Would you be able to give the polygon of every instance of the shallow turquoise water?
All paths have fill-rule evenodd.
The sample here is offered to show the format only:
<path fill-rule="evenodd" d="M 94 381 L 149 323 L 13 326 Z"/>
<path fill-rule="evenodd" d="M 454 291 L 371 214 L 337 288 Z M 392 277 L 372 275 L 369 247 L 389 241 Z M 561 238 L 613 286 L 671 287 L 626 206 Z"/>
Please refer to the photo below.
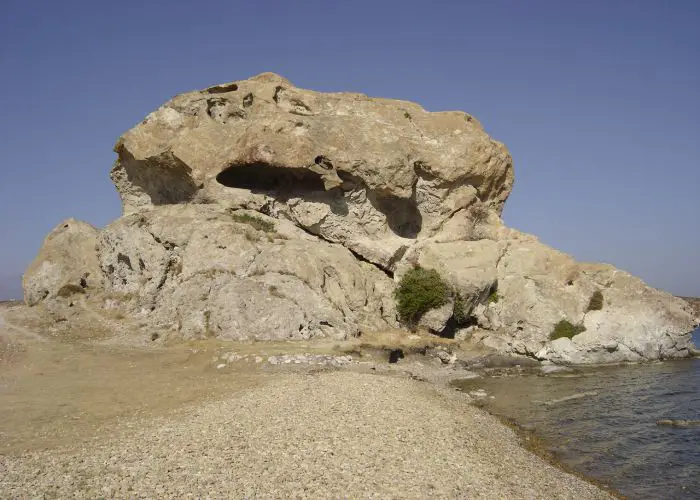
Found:
<path fill-rule="evenodd" d="M 466 390 L 483 389 L 495 398 L 484 398 L 484 404 L 490 411 L 513 419 L 542 438 L 556 458 L 584 474 L 599 480 L 631 498 L 700 498 L 700 427 L 681 428 L 657 426 L 656 421 L 662 419 L 700 419 L 700 359 L 590 370 L 574 375 L 527 376 L 466 380 L 462 384 Z M 700 345 L 700 328 L 695 334 L 696 345 Z"/>

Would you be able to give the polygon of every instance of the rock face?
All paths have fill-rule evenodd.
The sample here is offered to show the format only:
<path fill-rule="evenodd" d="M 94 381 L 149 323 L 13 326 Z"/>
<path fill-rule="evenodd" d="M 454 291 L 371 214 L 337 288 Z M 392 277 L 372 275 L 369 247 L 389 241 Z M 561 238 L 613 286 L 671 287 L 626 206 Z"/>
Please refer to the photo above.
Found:
<path fill-rule="evenodd" d="M 23 285 L 26 304 L 32 306 L 44 301 L 59 301 L 77 294 L 83 294 L 90 286 L 99 286 L 102 279 L 95 249 L 98 235 L 98 231 L 88 224 L 74 219 L 68 219 L 57 226 L 46 238 L 39 254 L 24 274 Z"/>
<path fill-rule="evenodd" d="M 609 266 L 582 264 L 524 234 L 504 227 L 499 216 L 513 185 L 512 159 L 504 146 L 489 137 L 475 118 L 463 112 L 430 113 L 413 103 L 348 93 L 326 94 L 297 88 L 279 75 L 267 74 L 176 96 L 119 139 L 115 147 L 118 157 L 110 174 L 123 202 L 123 216 L 99 231 L 83 223 L 68 220 L 52 232 L 24 279 L 26 302 L 59 314 L 67 307 L 80 306 L 94 317 L 118 317 L 155 336 L 284 339 L 323 337 L 345 338 L 361 331 L 398 327 L 392 294 L 395 282 L 412 266 L 434 267 L 455 290 L 448 304 L 426 314 L 420 325 L 444 336 L 465 328 L 475 333 L 471 338 L 501 351 L 565 363 L 580 363 L 686 357 L 691 346 L 689 333 L 696 322 L 685 303 Z M 554 325 L 564 318 L 587 329 L 571 339 L 548 340 Z M 588 312 L 589 299 L 596 289 L 604 294 L 604 308 Z"/>
<path fill-rule="evenodd" d="M 215 205 L 189 205 L 156 206 L 120 218 L 99 232 L 73 222 L 62 233 L 63 224 L 51 234 L 37 260 L 25 277 L 28 303 L 34 304 L 42 300 L 50 301 L 54 309 L 58 304 L 54 298 L 70 295 L 71 307 L 76 301 L 91 299 L 90 306 L 142 321 L 150 331 L 173 332 L 186 338 L 215 337 L 230 339 L 295 339 L 329 336 L 341 338 L 356 334 L 359 329 L 380 329 L 394 324 L 393 302 L 389 300 L 393 286 L 391 279 L 372 265 L 358 260 L 343 246 L 319 240 L 289 223 L 246 211 L 226 211 Z M 73 226 L 76 234 L 85 235 L 85 243 L 66 254 L 53 253 L 55 234 L 65 235 Z M 82 280 L 83 263 L 91 263 L 99 282 L 83 287 L 75 284 Z"/>
<path fill-rule="evenodd" d="M 696 317 L 700 318 L 700 298 L 694 297 L 679 297 L 681 298 L 690 304 L 695 313 Z"/>
<path fill-rule="evenodd" d="M 257 77 L 175 97 L 121 137 L 115 148 L 119 156 L 111 174 L 123 202 L 125 215 L 157 205 L 210 201 L 232 208 L 247 208 L 288 220 L 327 241 L 339 243 L 388 270 L 415 239 L 437 233 L 449 218 L 475 204 L 486 203 L 487 208 L 500 212 L 513 184 L 512 160 L 505 147 L 488 136 L 474 118 L 462 112 L 429 113 L 414 103 L 383 99 L 372 99 L 360 94 L 326 94 L 299 89 L 278 75 L 264 74 Z"/>
<path fill-rule="evenodd" d="M 498 268 L 498 292 L 503 299 L 489 306 L 486 315 L 491 321 L 491 326 L 511 332 L 513 339 L 509 347 L 512 352 L 563 363 L 598 363 L 677 358 L 689 356 L 692 345 L 690 335 L 696 323 L 687 304 L 667 293 L 648 287 L 640 280 L 609 265 L 577 263 L 570 257 L 540 243 L 533 237 L 505 229 L 504 236 L 506 247 Z M 585 327 L 585 331 L 569 339 L 563 338 L 543 343 L 542 331 L 549 334 L 555 324 L 563 319 Z M 596 290 L 602 292 L 603 304 L 601 310 L 590 310 L 591 297 Z"/>

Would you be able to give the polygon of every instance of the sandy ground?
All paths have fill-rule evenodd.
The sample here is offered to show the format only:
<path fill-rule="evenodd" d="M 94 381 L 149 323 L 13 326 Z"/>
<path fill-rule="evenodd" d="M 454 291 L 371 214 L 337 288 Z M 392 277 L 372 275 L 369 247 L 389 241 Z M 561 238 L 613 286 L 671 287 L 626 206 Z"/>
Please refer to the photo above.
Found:
<path fill-rule="evenodd" d="M 469 404 L 467 395 L 434 384 L 413 380 L 401 368 L 379 369 L 370 362 L 355 363 L 340 369 L 235 361 L 217 370 L 221 344 L 197 344 L 155 349 L 110 347 L 56 342 L 0 323 L 0 498 L 69 497 L 161 498 L 190 496 L 217 498 L 261 497 L 362 498 L 608 498 L 607 494 L 587 482 L 559 470 L 520 446 L 520 438 L 495 418 Z M 273 346 L 259 344 L 248 348 L 269 351 Z"/>

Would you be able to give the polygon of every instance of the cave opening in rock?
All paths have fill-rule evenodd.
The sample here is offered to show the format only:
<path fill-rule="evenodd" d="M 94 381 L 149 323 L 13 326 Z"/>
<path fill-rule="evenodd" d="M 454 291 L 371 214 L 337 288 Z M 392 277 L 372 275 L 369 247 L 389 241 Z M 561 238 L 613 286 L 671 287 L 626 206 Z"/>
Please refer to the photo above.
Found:
<path fill-rule="evenodd" d="M 380 196 L 368 190 L 363 180 L 359 177 L 341 171 L 337 172 L 344 184 L 340 187 L 326 192 L 322 176 L 308 169 L 274 166 L 261 162 L 231 165 L 216 176 L 217 182 L 226 187 L 247 189 L 254 193 L 266 194 L 282 201 L 295 197 L 303 198 L 329 204 L 333 212 L 340 215 L 347 215 L 348 211 L 344 193 L 360 189 L 367 189 L 367 198 L 374 208 L 386 216 L 387 224 L 396 235 L 406 238 L 416 238 L 421 229 L 422 219 L 414 198 L 405 199 L 385 194 Z M 332 170 L 332 163 L 325 156 L 317 156 L 314 163 L 327 170 Z"/>
<path fill-rule="evenodd" d="M 241 165 L 233 165 L 219 173 L 216 178 L 217 182 L 227 187 L 247 189 L 253 192 L 275 195 L 283 198 L 295 196 L 302 196 L 307 193 L 325 190 L 323 181 L 319 175 L 307 169 L 301 168 L 292 168 L 272 166 L 264 163 L 252 163 Z"/>
<path fill-rule="evenodd" d="M 392 231 L 397 235 L 401 237 L 415 239 L 420 232 L 422 227 L 422 216 L 417 206 L 415 199 L 415 195 L 409 198 L 401 198 L 385 194 L 380 196 L 376 193 L 369 190 L 363 180 L 358 176 L 342 171 L 337 172 L 344 184 L 339 188 L 344 191 L 351 191 L 357 189 L 363 189 L 367 190 L 367 198 L 374 208 L 382 213 L 386 216 L 387 224 Z"/>
<path fill-rule="evenodd" d="M 397 235 L 401 237 L 415 239 L 420 232 L 422 227 L 422 217 L 413 198 L 406 199 L 389 196 L 380 197 L 374 196 L 368 196 L 368 198 L 375 208 L 385 215 L 389 228 Z"/>

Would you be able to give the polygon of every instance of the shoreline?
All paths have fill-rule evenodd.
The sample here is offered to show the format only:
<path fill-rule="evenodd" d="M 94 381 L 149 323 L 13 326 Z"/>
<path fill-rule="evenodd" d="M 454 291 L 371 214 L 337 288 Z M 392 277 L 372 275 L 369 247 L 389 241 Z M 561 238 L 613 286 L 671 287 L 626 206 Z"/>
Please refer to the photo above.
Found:
<path fill-rule="evenodd" d="M 217 465 L 221 455 L 231 452 L 228 443 L 244 442 L 243 450 L 256 449 L 255 453 L 244 451 L 234 462 L 260 471 L 262 475 L 283 473 L 285 484 L 261 483 L 238 465 L 227 471 L 244 483 L 253 481 L 252 489 L 238 489 L 237 483 L 225 483 L 237 493 L 282 495 L 300 493 L 289 485 L 297 481 L 304 482 L 311 496 L 341 493 L 353 495 L 375 494 L 414 498 L 431 494 L 436 497 L 475 496 L 505 496 L 511 498 L 552 495 L 550 487 L 554 486 L 560 498 L 608 498 L 610 492 L 529 451 L 514 428 L 470 403 L 468 397 L 427 382 L 419 382 L 403 376 L 361 373 L 341 369 L 315 373 L 283 373 L 259 386 L 249 388 L 231 398 L 219 398 L 175 409 L 172 413 L 142 422 L 136 415 L 111 430 L 107 439 L 96 438 L 79 445 L 0 457 L 0 470 L 5 469 L 4 491 L 20 494 L 28 489 L 45 492 L 57 485 L 58 496 L 77 491 L 102 491 L 120 497 L 129 491 L 168 496 L 204 490 L 196 471 L 218 481 L 222 480 Z M 147 470 L 172 470 L 173 465 L 185 468 L 187 474 L 172 474 L 166 484 L 159 478 L 148 478 Z M 270 408 L 282 404 L 289 412 L 266 414 L 267 423 L 260 427 L 255 416 L 259 406 Z M 266 470 L 259 454 L 271 456 L 282 472 Z M 321 468 L 315 468 L 309 458 L 319 452 L 313 442 L 323 444 Z M 191 448 L 190 454 L 170 458 L 166 457 L 183 446 Z M 338 475 L 348 462 L 352 463 L 350 476 Z M 103 463 L 111 463 L 119 472 L 103 472 Z M 120 464 L 130 459 L 139 462 L 122 471 Z M 317 431 L 313 423 L 307 428 L 310 418 L 322 420 Z M 228 422 L 226 434 L 220 433 L 223 422 Z M 326 429 L 331 421 L 336 427 L 330 434 Z M 307 401 L 312 388 L 315 400 Z M 40 467 L 49 460 L 53 467 Z M 434 453 L 438 442 L 440 453 Z M 331 478 L 318 478 L 327 473 Z"/>
<path fill-rule="evenodd" d="M 205 344 L 148 349 L 61 343 L 51 339 L 41 343 L 16 331 L 9 339 L 23 344 L 16 360 L 0 367 L 0 379 L 16 385 L 14 393 L 0 392 L 0 433 L 7 439 L 0 455 L 0 488 L 10 496 L 22 496 L 29 491 L 67 495 L 111 492 L 116 497 L 132 496 L 135 492 L 163 497 L 208 491 L 243 495 L 302 496 L 337 495 L 410 497 L 503 496 L 511 498 L 551 496 L 553 490 L 562 498 L 609 498 L 612 493 L 531 451 L 517 430 L 472 403 L 472 399 L 445 384 L 463 373 L 441 365 L 360 361 L 341 368 L 287 364 L 274 366 L 237 359 L 218 370 L 220 356 L 237 347 Z M 22 414 L 12 411 L 6 400 L 21 402 Z M 265 456 L 279 465 L 277 469 L 266 468 Z M 253 350 L 270 349 L 259 342 Z"/>
<path fill-rule="evenodd" d="M 265 383 L 289 376 L 312 377 L 327 373 L 371 375 L 379 379 L 388 378 L 420 383 L 430 390 L 438 393 L 446 391 L 459 393 L 464 405 L 486 415 L 500 426 L 506 427 L 514 433 L 519 447 L 565 474 L 572 476 L 593 486 L 614 498 L 625 498 L 622 494 L 609 485 L 576 470 L 556 458 L 549 450 L 546 442 L 533 431 L 526 429 L 514 419 L 501 415 L 478 403 L 478 399 L 457 391 L 451 382 L 477 375 L 468 365 L 457 363 L 448 364 L 416 345 L 406 349 L 406 358 L 392 365 L 384 357 L 389 347 L 363 337 L 361 346 L 334 342 L 324 345 L 319 341 L 275 343 L 259 342 L 243 343 L 208 341 L 181 342 L 170 345 L 148 345 L 144 346 L 81 342 L 65 342 L 46 339 L 42 345 L 51 352 L 53 346 L 70 351 L 82 351 L 98 355 L 109 352 L 111 356 L 131 356 L 151 363 L 177 358 L 187 361 L 197 359 L 208 380 L 226 372 L 245 374 L 258 373 L 252 377 Z M 352 364 L 339 367 L 288 364 L 273 366 L 267 362 L 253 362 L 254 358 L 265 353 L 270 358 L 289 356 L 314 357 L 309 352 L 332 352 L 337 355 L 345 355 L 352 350 L 354 360 Z M 537 367 L 492 366 L 488 365 L 476 370 L 481 378 L 498 378 L 506 372 L 514 376 L 525 376 L 543 372 Z M 210 395 L 188 402 L 167 407 L 169 413 L 178 413 L 227 398 L 216 389 Z M 574 372 L 584 372 L 630 365 L 634 366 L 640 363 L 605 364 L 603 365 L 566 367 Z M 34 338 L 23 336 L 12 323 L 5 325 L 14 331 L 30 353 L 35 345 Z M 221 364 L 222 356 L 230 359 Z M 439 342 L 443 339 L 430 339 Z"/>
<path fill-rule="evenodd" d="M 695 439 L 697 432 L 666 430 L 659 427 L 659 419 L 692 419 L 697 409 L 697 398 L 674 395 L 697 389 L 698 360 L 690 358 L 668 362 L 593 367 L 572 372 L 538 376 L 531 372 L 522 376 L 499 374 L 492 377 L 456 381 L 455 385 L 476 398 L 478 406 L 518 432 L 526 448 L 561 469 L 590 481 L 616 497 L 663 497 L 671 491 L 680 498 L 697 487 L 695 451 L 685 445 L 684 439 Z"/>
<path fill-rule="evenodd" d="M 621 499 L 627 498 L 613 487 L 577 470 L 556 458 L 549 449 L 546 441 L 535 432 L 525 428 L 515 419 L 493 412 L 482 406 L 476 406 L 498 420 L 503 425 L 508 427 L 512 430 L 519 436 L 521 445 L 525 449 L 541 458 L 551 465 L 558 468 L 568 474 L 572 475 L 593 485 L 609 494 L 614 498 Z"/>
<path fill-rule="evenodd" d="M 573 476 L 592 485 L 616 499 L 623 499 L 627 498 L 612 486 L 575 469 L 564 462 L 556 458 L 550 450 L 546 441 L 534 431 L 527 429 L 515 419 L 492 411 L 486 404 L 480 404 L 478 399 L 474 398 L 453 383 L 459 380 L 473 380 L 477 378 L 458 376 L 459 372 L 455 372 L 452 376 L 447 377 L 439 371 L 448 369 L 443 366 L 434 368 L 439 375 L 425 378 L 421 377 L 421 381 L 432 386 L 436 390 L 445 390 L 458 392 L 467 397 L 465 404 L 488 415 L 500 424 L 514 432 L 517 437 L 519 446 L 525 450 L 565 473 Z M 531 376 L 535 374 L 542 376 L 550 376 L 533 367 L 517 368 L 509 366 L 488 368 L 499 373 L 487 373 L 482 369 L 479 378 L 500 378 L 505 371 L 515 377 Z M 572 366 L 566 368 L 571 368 L 571 373 L 603 368 L 612 368 L 639 364 L 641 363 L 624 363 Z M 684 360 L 672 359 L 674 360 L 656 361 L 656 363 L 664 363 Z M 408 377 L 415 377 L 409 369 Z M 471 372 L 464 371 L 464 375 Z"/>

